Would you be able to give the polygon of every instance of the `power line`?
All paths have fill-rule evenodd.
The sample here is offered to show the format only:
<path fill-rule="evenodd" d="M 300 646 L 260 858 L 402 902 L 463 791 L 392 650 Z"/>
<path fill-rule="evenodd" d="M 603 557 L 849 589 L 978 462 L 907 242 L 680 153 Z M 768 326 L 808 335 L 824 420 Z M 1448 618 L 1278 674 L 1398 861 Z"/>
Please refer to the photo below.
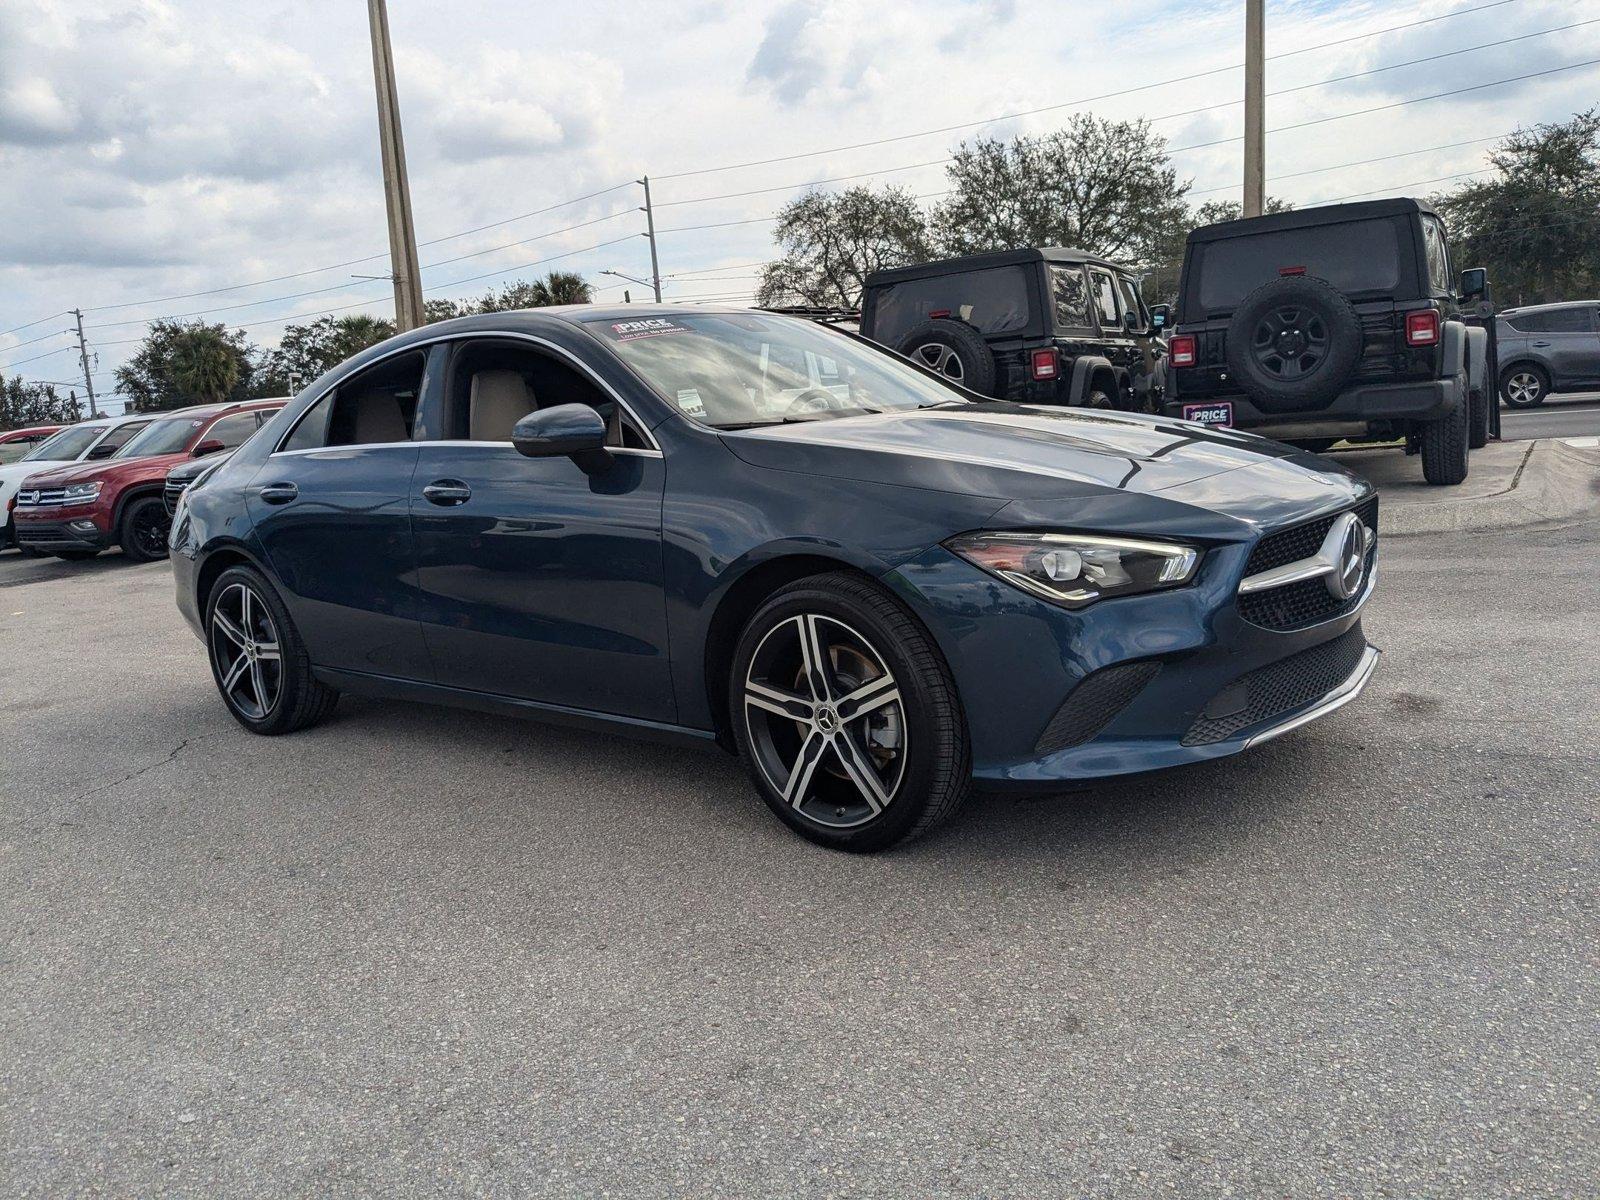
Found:
<path fill-rule="evenodd" d="M 656 176 L 657 179 L 666 180 L 774 164 L 937 135 L 1067 108 L 1241 69 L 1243 64 L 1239 63 L 1181 76 L 1170 78 L 1102 94 L 917 132 L 794 154 Z M 1269 56 L 1271 61 L 1416 27 L 1451 18 L 1501 7 L 1520 0 L 1493 0 L 1493 2 L 1396 25 Z"/>
<path fill-rule="evenodd" d="M 70 315 L 66 310 L 52 315 L 39 318 L 4 331 L 0 331 L 0 336 L 5 336 L 34 326 L 47 321 Z"/>
<path fill-rule="evenodd" d="M 1510 135 L 1509 132 L 1481 138 L 1429 147 L 1420 149 L 1294 172 L 1269 177 L 1268 182 L 1274 182 L 1337 170 L 1369 165 L 1396 159 L 1499 140 Z M 1238 183 L 1203 189 L 1192 189 L 1185 195 L 1192 196 L 1213 194 L 1217 192 L 1238 190 Z"/>

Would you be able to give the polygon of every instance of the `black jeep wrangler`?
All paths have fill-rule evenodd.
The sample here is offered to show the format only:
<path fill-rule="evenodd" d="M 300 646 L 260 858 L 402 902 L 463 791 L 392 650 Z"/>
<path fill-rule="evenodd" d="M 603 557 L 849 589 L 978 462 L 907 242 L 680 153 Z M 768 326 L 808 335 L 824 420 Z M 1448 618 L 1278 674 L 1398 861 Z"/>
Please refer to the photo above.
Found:
<path fill-rule="evenodd" d="M 873 273 L 866 278 L 859 332 L 978 393 L 1022 403 L 1076 405 L 1154 412 L 1160 397 L 1160 347 L 1135 277 L 1119 266 L 1078 249 L 1032 248 L 968 256 Z"/>
<path fill-rule="evenodd" d="M 1378 441 L 1406 438 L 1407 453 L 1421 453 L 1425 478 L 1431 484 L 1458 484 L 1468 475 L 1468 449 L 1483 446 L 1489 435 L 1495 372 L 1492 310 L 1483 269 L 1463 271 L 1458 288 L 1443 222 L 1415 199 L 1398 198 L 1304 209 L 1200 227 L 1188 236 L 1175 319 L 1170 324 L 1163 410 L 1167 415 L 1245 429 L 1321 451 L 1340 439 Z"/>

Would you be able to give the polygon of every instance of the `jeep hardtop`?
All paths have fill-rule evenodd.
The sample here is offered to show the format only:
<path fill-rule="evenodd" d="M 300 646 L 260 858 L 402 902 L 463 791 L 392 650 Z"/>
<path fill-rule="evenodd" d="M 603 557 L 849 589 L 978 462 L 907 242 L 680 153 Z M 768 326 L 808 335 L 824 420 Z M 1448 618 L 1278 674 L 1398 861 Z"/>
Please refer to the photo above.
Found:
<path fill-rule="evenodd" d="M 860 333 L 977 393 L 1018 402 L 1154 411 L 1159 397 L 1161 346 L 1135 276 L 1117 264 L 1081 250 L 1051 246 L 978 254 L 876 272 L 867 277 L 863 294 Z"/>
<path fill-rule="evenodd" d="M 1188 235 L 1176 312 L 1171 322 L 1163 410 L 1171 416 L 1245 429 L 1321 451 L 1338 439 L 1406 440 L 1408 453 L 1420 453 L 1429 484 L 1456 484 L 1467 476 L 1469 451 L 1488 440 L 1494 371 L 1492 310 L 1482 269 L 1455 274 L 1442 220 L 1416 199 L 1394 198 L 1305 209 L 1203 226 Z"/>

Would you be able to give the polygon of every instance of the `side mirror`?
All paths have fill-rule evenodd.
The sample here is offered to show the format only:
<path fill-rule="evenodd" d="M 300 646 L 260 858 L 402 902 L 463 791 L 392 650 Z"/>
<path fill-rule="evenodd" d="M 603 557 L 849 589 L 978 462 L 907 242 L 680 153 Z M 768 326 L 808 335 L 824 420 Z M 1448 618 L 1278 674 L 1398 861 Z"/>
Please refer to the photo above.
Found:
<path fill-rule="evenodd" d="M 1486 294 L 1488 287 L 1487 270 L 1483 268 L 1470 268 L 1462 271 L 1460 282 L 1460 298 L 1465 299 L 1477 299 L 1482 297 Z"/>
<path fill-rule="evenodd" d="M 191 453 L 191 457 L 197 458 L 206 456 L 227 449 L 226 445 L 220 440 L 212 438 L 203 440 L 195 446 Z"/>
<path fill-rule="evenodd" d="M 1166 304 L 1157 304 L 1150 307 L 1151 328 L 1153 332 L 1159 333 L 1167 327 L 1171 318 L 1171 306 Z"/>
<path fill-rule="evenodd" d="M 571 457 L 586 471 L 609 464 L 611 457 L 605 449 L 606 424 L 599 412 L 587 404 L 568 403 L 530 412 L 518 421 L 512 431 L 512 443 L 519 453 L 530 458 Z"/>

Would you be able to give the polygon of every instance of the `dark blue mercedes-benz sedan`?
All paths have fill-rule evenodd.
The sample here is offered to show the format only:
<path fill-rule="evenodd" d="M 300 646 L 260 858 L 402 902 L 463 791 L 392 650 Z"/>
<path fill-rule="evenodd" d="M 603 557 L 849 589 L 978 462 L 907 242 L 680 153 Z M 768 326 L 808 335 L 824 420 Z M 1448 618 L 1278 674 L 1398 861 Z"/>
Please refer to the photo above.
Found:
<path fill-rule="evenodd" d="M 876 851 L 924 831 L 956 810 L 974 784 L 1047 790 L 1063 781 L 1178 765 L 1234 753 L 1331 711 L 1358 695 L 1377 661 L 1359 622 L 1374 581 L 1377 500 L 1369 485 L 1326 460 L 1262 439 L 1175 420 L 1096 410 L 1030 407 L 978 397 L 859 338 L 810 322 L 763 312 L 586 306 L 461 318 L 407 333 L 363 352 L 314 382 L 230 459 L 183 493 L 172 534 L 178 606 L 206 643 L 218 690 L 237 721 L 258 734 L 288 733 L 325 717 L 343 689 L 470 706 L 722 746 L 742 756 L 764 801 L 798 833 L 831 847 Z"/>

